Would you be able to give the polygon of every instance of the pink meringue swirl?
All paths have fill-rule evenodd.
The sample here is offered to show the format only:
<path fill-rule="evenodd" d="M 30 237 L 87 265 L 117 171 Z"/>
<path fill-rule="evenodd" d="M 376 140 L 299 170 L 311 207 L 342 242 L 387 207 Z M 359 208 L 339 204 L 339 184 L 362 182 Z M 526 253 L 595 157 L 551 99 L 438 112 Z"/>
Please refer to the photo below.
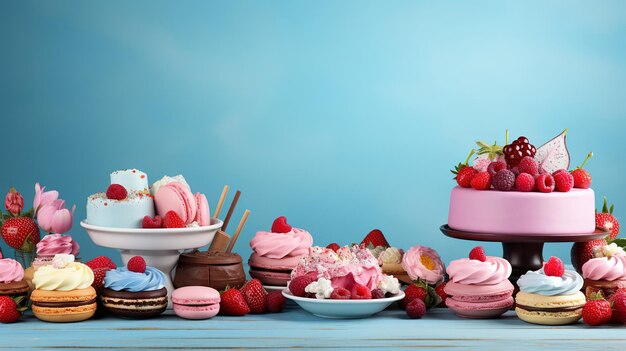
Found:
<path fill-rule="evenodd" d="M 313 243 L 313 237 L 305 230 L 297 228 L 293 228 L 289 233 L 277 233 L 261 231 L 257 232 L 250 242 L 250 246 L 258 255 L 273 259 L 280 259 L 289 256 L 301 256 L 307 254 Z"/>
<path fill-rule="evenodd" d="M 470 285 L 492 285 L 497 284 L 509 278 L 512 272 L 512 268 L 509 262 L 505 259 L 497 257 L 488 256 L 485 262 L 473 259 L 463 258 L 452 261 L 447 268 L 447 272 L 451 281 L 455 283 Z"/>
<path fill-rule="evenodd" d="M 57 254 L 70 254 L 76 256 L 78 255 L 80 247 L 76 241 L 74 241 L 70 235 L 52 234 L 44 236 L 42 240 L 36 245 L 37 249 L 37 256 L 53 256 Z"/>
<path fill-rule="evenodd" d="M 586 262 L 582 267 L 582 271 L 584 279 L 597 280 L 601 280 L 612 281 L 626 279 L 626 257 L 619 255 L 614 255 L 610 257 L 593 258 Z"/>
<path fill-rule="evenodd" d="M 0 259 L 0 283 L 6 283 L 17 282 L 23 280 L 24 276 L 24 270 L 20 263 L 15 260 L 9 258 Z"/>
<path fill-rule="evenodd" d="M 404 255 L 402 259 L 402 267 L 407 273 L 412 280 L 416 280 L 420 279 L 425 281 L 430 284 L 438 284 L 444 280 L 444 266 L 440 257 L 434 249 L 428 247 L 416 245 L 410 248 Z"/>

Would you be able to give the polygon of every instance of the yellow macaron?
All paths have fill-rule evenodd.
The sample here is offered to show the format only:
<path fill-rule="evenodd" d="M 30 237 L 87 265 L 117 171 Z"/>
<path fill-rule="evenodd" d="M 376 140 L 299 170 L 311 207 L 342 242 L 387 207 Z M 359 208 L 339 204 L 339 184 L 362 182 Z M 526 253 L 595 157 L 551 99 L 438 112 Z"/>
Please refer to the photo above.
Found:
<path fill-rule="evenodd" d="M 515 297 L 516 305 L 515 311 L 520 319 L 529 323 L 545 325 L 562 325 L 576 323 L 582 316 L 582 309 L 586 301 L 584 294 L 579 291 L 573 294 L 549 296 L 519 291 Z"/>

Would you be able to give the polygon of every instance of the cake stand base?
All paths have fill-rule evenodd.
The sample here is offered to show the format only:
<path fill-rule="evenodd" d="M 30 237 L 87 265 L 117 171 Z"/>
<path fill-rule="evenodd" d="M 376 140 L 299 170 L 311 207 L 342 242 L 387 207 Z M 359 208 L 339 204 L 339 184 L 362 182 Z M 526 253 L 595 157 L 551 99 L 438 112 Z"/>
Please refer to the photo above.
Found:
<path fill-rule="evenodd" d="M 543 251 L 544 243 L 549 242 L 585 242 L 603 238 L 610 233 L 602 229 L 598 229 L 592 233 L 570 234 L 533 235 L 527 234 L 500 234 L 468 232 L 453 229 L 446 225 L 441 225 L 440 230 L 447 236 L 459 239 L 502 243 L 503 251 L 503 257 L 509 261 L 512 267 L 512 273 L 509 279 L 517 289 L 516 283 L 520 276 L 531 270 L 539 270 L 543 265 Z"/>

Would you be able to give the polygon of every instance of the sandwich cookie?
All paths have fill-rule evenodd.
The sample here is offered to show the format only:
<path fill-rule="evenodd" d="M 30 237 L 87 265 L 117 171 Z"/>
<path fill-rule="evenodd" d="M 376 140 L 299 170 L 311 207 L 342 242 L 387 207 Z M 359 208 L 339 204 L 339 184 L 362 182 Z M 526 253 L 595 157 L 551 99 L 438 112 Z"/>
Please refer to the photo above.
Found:
<path fill-rule="evenodd" d="M 8 296 L 12 297 L 25 296 L 29 290 L 29 286 L 24 278 L 25 272 L 20 263 L 13 259 L 7 258 L 2 258 L 0 261 L 0 296 Z"/>
<path fill-rule="evenodd" d="M 220 307 L 220 295 L 218 291 L 210 287 L 198 286 L 187 286 L 175 290 L 172 295 L 173 310 L 177 316 L 187 319 L 207 319 L 213 317 L 218 314 Z"/>

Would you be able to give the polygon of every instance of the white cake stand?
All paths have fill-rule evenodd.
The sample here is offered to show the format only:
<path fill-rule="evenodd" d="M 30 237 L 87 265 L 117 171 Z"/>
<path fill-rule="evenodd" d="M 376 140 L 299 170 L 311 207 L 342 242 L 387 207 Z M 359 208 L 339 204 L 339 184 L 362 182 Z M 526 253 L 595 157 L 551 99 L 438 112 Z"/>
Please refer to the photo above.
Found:
<path fill-rule="evenodd" d="M 178 261 L 181 250 L 195 249 L 211 244 L 215 234 L 222 226 L 223 222 L 216 218 L 212 218 L 210 226 L 167 229 L 118 228 L 95 226 L 82 221 L 81 226 L 85 228 L 94 243 L 101 246 L 120 250 L 123 262 L 127 264 L 128 260 L 134 256 L 142 256 L 146 261 L 147 265 L 155 267 L 165 273 L 166 279 L 166 286 L 169 298 L 174 289 L 171 277 L 172 272 Z M 171 309 L 171 301 L 167 307 Z"/>

